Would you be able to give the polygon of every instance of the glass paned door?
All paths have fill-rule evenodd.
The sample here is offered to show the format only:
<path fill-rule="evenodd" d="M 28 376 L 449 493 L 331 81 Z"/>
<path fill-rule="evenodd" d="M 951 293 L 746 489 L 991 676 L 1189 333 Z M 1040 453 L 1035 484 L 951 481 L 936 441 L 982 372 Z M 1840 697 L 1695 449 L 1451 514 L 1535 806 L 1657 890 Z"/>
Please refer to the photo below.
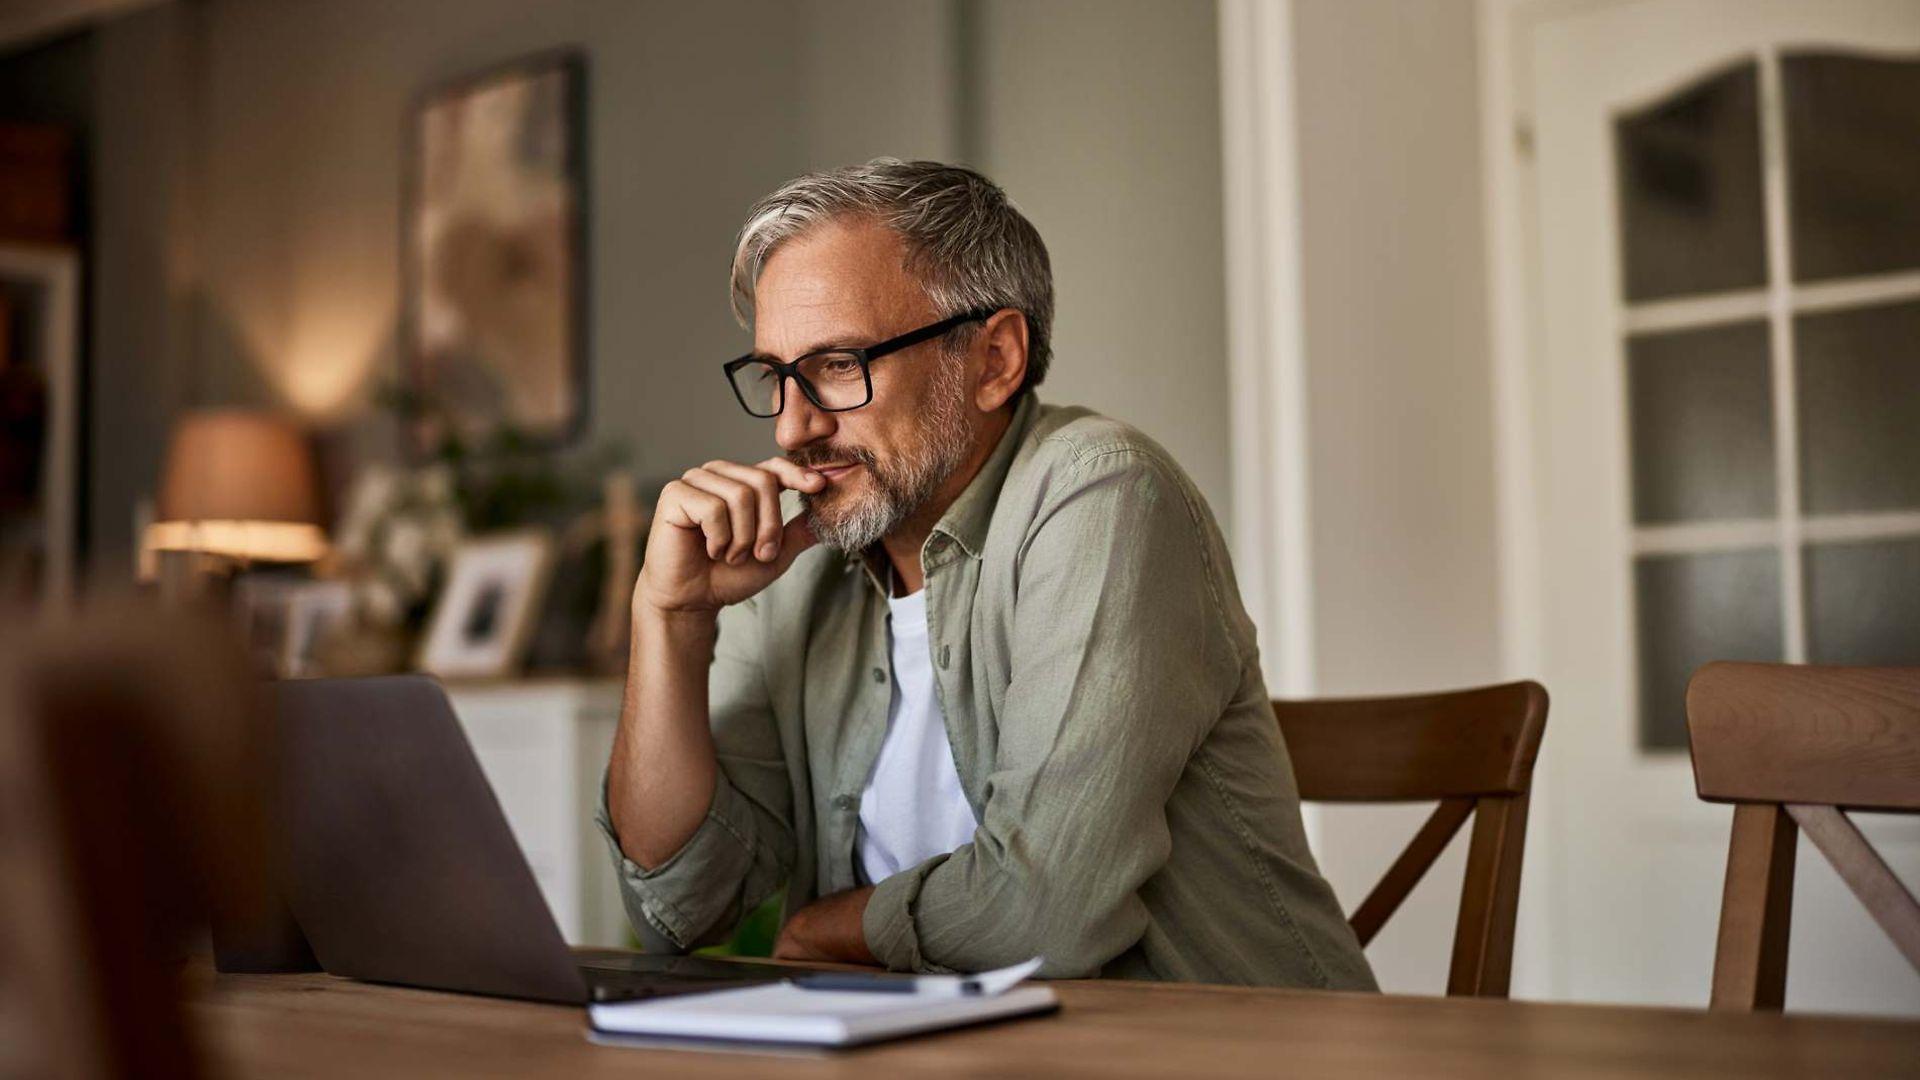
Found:
<path fill-rule="evenodd" d="M 1905 152 L 1840 130 L 1891 132 L 1900 121 L 1862 110 L 1913 112 L 1920 100 L 1836 71 L 1842 85 L 1802 98 L 1793 66 L 1803 56 L 1920 63 L 1920 4 L 1910 0 L 1594 0 L 1536 5 L 1517 20 L 1515 220 L 1524 226 L 1500 261 L 1522 302 L 1525 323 L 1510 326 L 1526 362 L 1513 372 L 1516 515 L 1514 568 L 1516 670 L 1537 675 L 1554 696 L 1554 720 L 1538 766 L 1520 957 L 1548 957 L 1541 997 L 1706 1005 L 1732 811 L 1698 798 L 1684 742 L 1684 681 L 1708 658 L 1880 662 L 1913 655 L 1920 619 L 1920 511 L 1901 494 L 1916 468 L 1905 409 L 1903 308 L 1920 303 L 1920 261 L 1861 254 L 1858 235 L 1831 241 L 1848 260 L 1811 277 L 1800 240 L 1806 229 L 1835 234 L 1834 214 L 1861 213 L 1855 195 L 1814 214 L 1803 179 L 1823 156 L 1854 155 L 1830 179 L 1857 192 L 1901 174 Z M 1801 853 L 1787 1008 L 1920 1015 L 1920 980 L 1821 857 Z M 1920 824 L 1867 820 L 1861 825 L 1903 879 L 1920 880 Z M 1882 228 L 1909 229 L 1900 215 L 1879 215 Z M 1827 145 L 1807 134 L 1809 124 L 1834 135 Z"/>
<path fill-rule="evenodd" d="M 1685 749 L 1683 685 L 1690 670 L 1711 658 L 1920 665 L 1920 230 L 1920 59 L 1771 47 L 1613 120 L 1620 246 L 1621 348 L 1626 374 L 1640 747 L 1652 750 Z"/>
<path fill-rule="evenodd" d="M 1794 279 L 1805 282 L 1910 270 L 1920 265 L 1920 114 L 1920 64 L 1899 58 L 1839 53 L 1789 51 L 1781 57 Z"/>

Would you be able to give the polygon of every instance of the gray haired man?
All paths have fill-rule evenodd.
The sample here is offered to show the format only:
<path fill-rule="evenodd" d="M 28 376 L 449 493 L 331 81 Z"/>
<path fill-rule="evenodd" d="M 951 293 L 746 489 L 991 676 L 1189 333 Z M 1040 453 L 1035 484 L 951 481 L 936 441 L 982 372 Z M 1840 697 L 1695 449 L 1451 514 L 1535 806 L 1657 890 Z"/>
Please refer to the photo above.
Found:
<path fill-rule="evenodd" d="M 651 949 L 681 950 L 724 938 L 745 914 L 785 885 L 787 907 L 776 955 L 931 971 L 988 969 L 1039 954 L 1049 977 L 1111 976 L 1356 989 L 1374 986 L 1368 966 L 1305 842 L 1293 780 L 1221 534 L 1197 489 L 1163 449 L 1135 430 L 1082 409 L 1042 406 L 1033 394 L 1048 370 L 1054 287 L 1042 239 L 993 182 L 964 167 L 885 160 L 796 179 L 752 208 L 733 259 L 733 304 L 756 349 L 724 367 L 741 406 L 772 421 L 781 454 L 752 465 L 716 460 L 690 470 L 663 490 L 632 599 L 634 636 L 626 696 L 601 813 L 633 924 Z"/>

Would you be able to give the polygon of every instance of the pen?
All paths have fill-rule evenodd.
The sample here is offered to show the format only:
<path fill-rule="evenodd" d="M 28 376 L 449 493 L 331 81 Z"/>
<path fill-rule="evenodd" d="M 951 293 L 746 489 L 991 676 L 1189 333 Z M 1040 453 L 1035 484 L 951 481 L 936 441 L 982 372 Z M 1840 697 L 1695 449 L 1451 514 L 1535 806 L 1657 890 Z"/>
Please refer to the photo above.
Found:
<path fill-rule="evenodd" d="M 947 976 L 891 976 L 856 973 L 820 973 L 794 977 L 792 981 L 796 986 L 810 990 L 847 991 L 960 996 L 978 996 L 984 989 L 978 978 Z"/>

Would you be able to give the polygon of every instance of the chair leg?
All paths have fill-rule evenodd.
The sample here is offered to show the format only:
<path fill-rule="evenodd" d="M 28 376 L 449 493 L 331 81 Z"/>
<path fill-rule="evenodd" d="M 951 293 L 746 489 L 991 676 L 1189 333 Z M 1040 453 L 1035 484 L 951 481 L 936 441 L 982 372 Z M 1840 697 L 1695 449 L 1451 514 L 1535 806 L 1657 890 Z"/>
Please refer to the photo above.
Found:
<path fill-rule="evenodd" d="M 1478 799 L 1466 868 L 1447 991 L 1449 996 L 1507 997 L 1509 988 L 1529 797 L 1524 795 Z"/>
<path fill-rule="evenodd" d="M 1797 834 L 1796 824 L 1779 804 L 1740 804 L 1735 807 L 1709 1007 L 1721 1010 L 1780 1010 L 1784 1004 Z"/>

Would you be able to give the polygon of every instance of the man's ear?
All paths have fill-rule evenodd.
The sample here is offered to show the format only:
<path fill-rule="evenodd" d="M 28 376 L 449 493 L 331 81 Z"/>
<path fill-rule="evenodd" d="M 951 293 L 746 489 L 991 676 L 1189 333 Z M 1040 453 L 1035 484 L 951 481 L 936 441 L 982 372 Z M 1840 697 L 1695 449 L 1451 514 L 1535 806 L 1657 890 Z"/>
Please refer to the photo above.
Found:
<path fill-rule="evenodd" d="M 1028 329 L 1025 314 L 1010 308 L 1002 308 L 988 319 L 973 347 L 983 358 L 980 378 L 976 385 L 975 406 L 982 412 L 993 412 L 1012 398 L 1025 380 L 1028 354 Z"/>

